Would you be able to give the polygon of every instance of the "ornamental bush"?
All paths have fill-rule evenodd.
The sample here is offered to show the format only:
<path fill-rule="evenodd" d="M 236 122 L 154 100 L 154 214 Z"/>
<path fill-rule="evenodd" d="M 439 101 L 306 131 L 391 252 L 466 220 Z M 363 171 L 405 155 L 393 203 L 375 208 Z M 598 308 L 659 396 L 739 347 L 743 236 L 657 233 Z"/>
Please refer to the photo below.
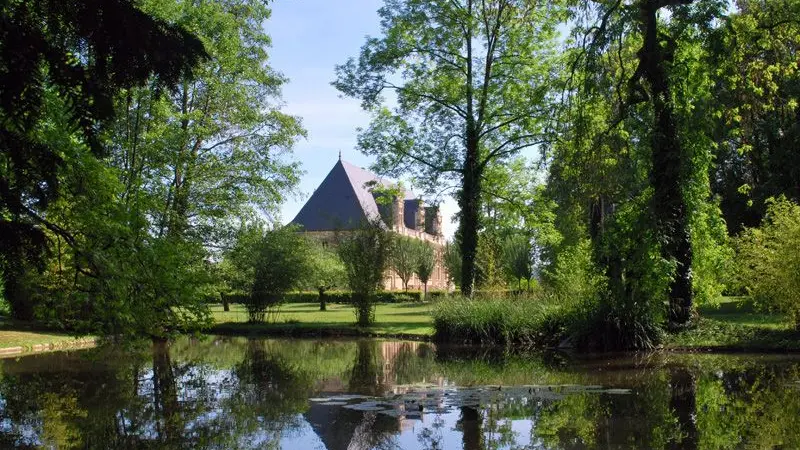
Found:
<path fill-rule="evenodd" d="M 756 306 L 766 309 L 785 313 L 793 320 L 796 329 L 800 330 L 800 206 L 782 196 L 769 201 L 766 215 L 760 227 L 745 229 L 737 239 L 737 273 L 738 281 L 752 297 Z"/>

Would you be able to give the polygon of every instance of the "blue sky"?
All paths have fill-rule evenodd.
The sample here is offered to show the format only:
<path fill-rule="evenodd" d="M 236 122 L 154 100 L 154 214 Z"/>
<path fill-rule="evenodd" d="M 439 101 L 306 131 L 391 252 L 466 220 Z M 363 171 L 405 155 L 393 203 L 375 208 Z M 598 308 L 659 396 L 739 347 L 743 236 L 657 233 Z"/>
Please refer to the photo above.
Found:
<path fill-rule="evenodd" d="M 357 55 L 367 35 L 379 36 L 379 21 L 377 13 L 383 0 L 348 0 L 343 2 L 318 0 L 276 0 L 271 3 L 273 17 L 265 24 L 265 28 L 272 38 L 270 65 L 291 80 L 283 89 L 284 112 L 301 117 L 309 137 L 298 143 L 294 151 L 294 158 L 302 162 L 305 171 L 299 187 L 301 194 L 285 203 L 281 209 L 281 220 L 285 223 L 292 219 L 338 159 L 338 151 L 342 152 L 343 159 L 366 168 L 372 163 L 372 159 L 363 155 L 355 149 L 357 133 L 355 128 L 368 125 L 369 115 L 362 111 L 357 100 L 340 98 L 339 93 L 330 83 L 334 78 L 334 66 L 345 62 L 349 57 Z M 456 226 L 450 219 L 456 208 L 455 203 L 451 200 L 442 205 L 445 236 L 452 236 Z"/>

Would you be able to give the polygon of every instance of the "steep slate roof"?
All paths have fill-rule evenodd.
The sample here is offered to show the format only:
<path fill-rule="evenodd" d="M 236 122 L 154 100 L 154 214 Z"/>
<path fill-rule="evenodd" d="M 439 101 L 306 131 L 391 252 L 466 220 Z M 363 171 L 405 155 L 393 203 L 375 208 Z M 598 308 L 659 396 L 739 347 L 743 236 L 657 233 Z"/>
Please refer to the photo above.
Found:
<path fill-rule="evenodd" d="M 390 187 L 396 186 L 368 171 L 340 159 L 334 166 L 291 223 L 302 226 L 305 231 L 323 231 L 353 229 L 359 226 L 368 217 L 372 218 L 381 217 L 378 205 L 370 189 L 375 183 L 383 186 Z M 404 191 L 405 201 L 415 198 L 410 191 Z"/>

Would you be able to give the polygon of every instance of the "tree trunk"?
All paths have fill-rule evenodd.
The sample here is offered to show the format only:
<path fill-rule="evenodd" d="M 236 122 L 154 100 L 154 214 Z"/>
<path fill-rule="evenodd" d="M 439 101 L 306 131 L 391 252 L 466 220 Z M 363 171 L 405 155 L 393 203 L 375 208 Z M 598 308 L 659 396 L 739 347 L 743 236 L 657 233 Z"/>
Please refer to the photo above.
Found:
<path fill-rule="evenodd" d="M 467 152 L 464 170 L 462 190 L 459 194 L 459 204 L 461 211 L 459 231 L 462 261 L 461 284 L 461 293 L 466 297 L 472 298 L 476 273 L 475 260 L 478 242 L 478 231 L 480 224 L 480 207 L 481 175 L 478 160 L 478 141 L 476 133 L 468 131 L 467 142 Z"/>
<path fill-rule="evenodd" d="M 691 269 L 692 253 L 687 204 L 683 196 L 682 186 L 686 179 L 681 145 L 678 135 L 666 69 L 674 60 L 673 49 L 663 47 L 658 36 L 657 12 L 661 4 L 654 0 L 647 0 L 640 3 L 643 25 L 644 44 L 638 55 L 643 69 L 643 76 L 650 88 L 650 95 L 654 110 L 654 127 L 652 135 L 652 165 L 650 177 L 654 192 L 652 206 L 658 237 L 661 241 L 661 250 L 663 258 L 675 262 L 677 266 L 669 287 L 669 322 L 671 327 L 682 327 L 688 325 L 691 320 L 693 298 Z"/>
<path fill-rule="evenodd" d="M 221 298 L 223 306 L 223 311 L 225 312 L 229 312 L 230 310 L 230 305 L 228 300 L 228 296 L 222 293 L 220 293 Z"/>
<path fill-rule="evenodd" d="M 169 344 L 166 340 L 154 339 L 152 348 L 153 366 L 153 398 L 156 415 L 156 425 L 159 441 L 163 444 L 171 444 L 167 446 L 179 447 L 178 443 L 183 436 L 183 426 L 181 422 L 180 406 L 178 400 L 178 393 L 177 386 L 169 352 Z"/>
<path fill-rule="evenodd" d="M 424 300 L 422 301 L 427 300 L 427 280 L 424 284 L 423 299 Z"/>
<path fill-rule="evenodd" d="M 460 416 L 458 423 L 462 432 L 462 448 L 465 450 L 478 450 L 484 448 L 482 424 L 482 418 L 480 412 L 476 408 L 470 407 L 460 407 Z"/>
<path fill-rule="evenodd" d="M 319 310 L 322 311 L 326 311 L 326 309 L 325 290 L 321 288 L 318 289 L 319 297 L 319 302 L 320 306 Z"/>
<path fill-rule="evenodd" d="M 696 384 L 694 375 L 684 368 L 676 368 L 670 371 L 670 389 L 671 393 L 670 408 L 675 414 L 680 431 L 681 440 L 672 440 L 670 444 L 670 448 L 675 449 L 685 449 L 690 450 L 697 449 L 699 440 L 697 425 L 695 419 L 697 413 L 696 400 Z"/>
<path fill-rule="evenodd" d="M 465 155 L 463 171 L 462 188 L 459 194 L 459 204 L 461 214 L 458 233 L 460 238 L 461 254 L 462 259 L 461 288 L 462 295 L 472 298 L 476 272 L 475 258 L 477 249 L 480 212 L 479 211 L 480 187 L 481 189 L 479 151 L 480 135 L 474 114 L 473 103 L 474 99 L 473 82 L 473 39 L 471 26 L 465 26 L 466 60 L 467 67 L 466 76 L 466 113 L 465 136 Z M 473 12 L 473 0 L 467 0 L 467 12 L 470 18 Z"/>
<path fill-rule="evenodd" d="M 370 294 L 362 293 L 352 293 L 351 295 L 353 303 L 356 309 L 357 319 L 357 324 L 360 326 L 370 326 L 372 323 L 372 301 Z"/>
<path fill-rule="evenodd" d="M 23 259 L 25 257 L 22 252 L 11 251 L 18 256 L 10 257 L 16 259 L 5 266 L 2 273 L 4 285 L 4 295 L 9 305 L 10 315 L 13 319 L 23 321 L 30 321 L 34 319 L 34 305 L 32 299 L 32 293 L 28 286 L 26 279 L 26 271 L 29 270 Z"/>

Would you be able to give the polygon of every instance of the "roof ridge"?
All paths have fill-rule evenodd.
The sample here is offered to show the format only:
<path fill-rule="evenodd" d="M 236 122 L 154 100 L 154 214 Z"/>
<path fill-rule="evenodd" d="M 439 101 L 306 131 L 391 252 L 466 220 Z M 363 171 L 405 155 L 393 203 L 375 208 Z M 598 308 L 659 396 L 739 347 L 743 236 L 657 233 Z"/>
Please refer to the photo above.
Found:
<path fill-rule="evenodd" d="M 375 181 L 386 187 L 396 187 L 402 189 L 404 200 L 408 200 L 417 199 L 418 197 L 414 195 L 413 190 L 405 188 L 400 182 L 389 180 L 388 178 L 380 176 L 369 170 L 365 169 L 347 161 L 341 159 L 336 163 L 342 165 L 345 171 L 352 184 L 355 180 L 352 179 L 351 174 L 348 170 L 348 166 L 357 171 L 363 176 L 368 179 L 359 186 L 353 186 L 363 189 L 367 189 L 363 186 L 371 181 Z"/>

